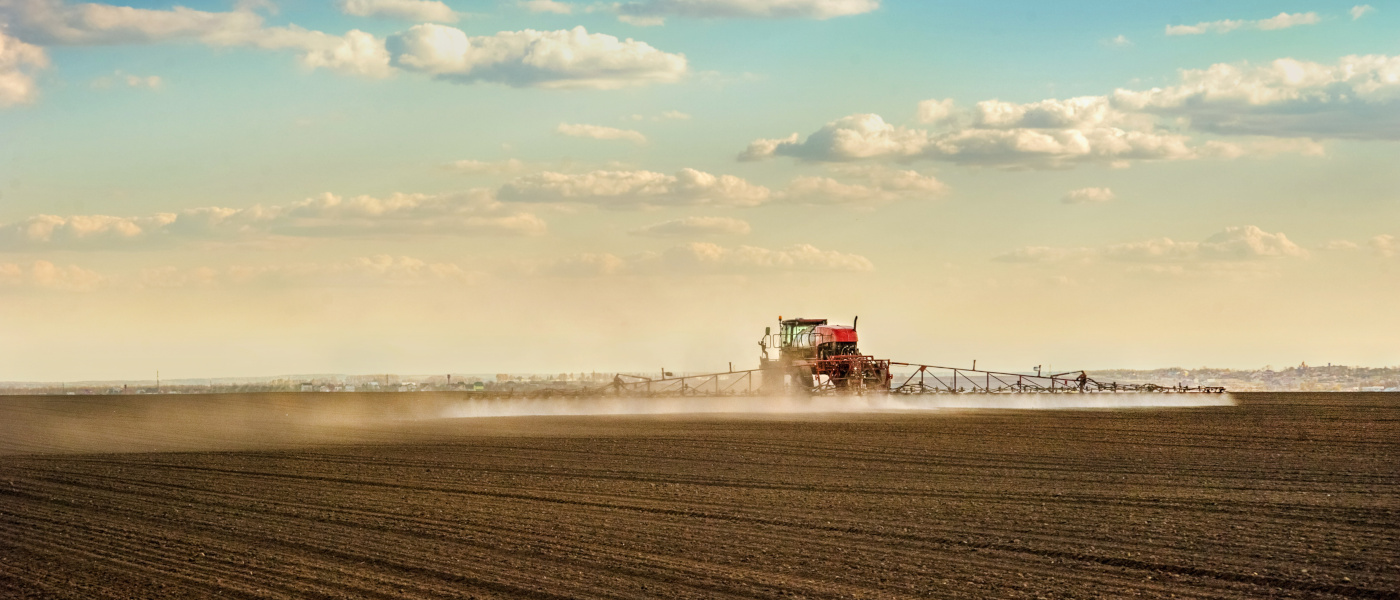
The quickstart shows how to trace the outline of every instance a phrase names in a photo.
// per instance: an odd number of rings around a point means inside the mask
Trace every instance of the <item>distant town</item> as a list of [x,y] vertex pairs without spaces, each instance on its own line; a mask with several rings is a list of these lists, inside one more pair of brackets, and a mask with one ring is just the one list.
[[[349,375],[331,374],[290,375],[272,377],[72,382],[0,382],[0,395],[51,395],[291,392],[372,392],[477,391],[529,393],[552,389],[578,390],[607,385],[616,373],[588,373],[530,374]],[[1251,370],[1205,368],[1187,369],[1178,367],[1148,370],[1130,370],[1124,369],[1089,371],[1089,376],[1100,381],[1199,386],[1222,386],[1231,391],[1400,392],[1400,367],[1361,367],[1337,365],[1315,366],[1301,364],[1297,366]],[[660,371],[648,374],[630,373],[635,376],[662,377]]]

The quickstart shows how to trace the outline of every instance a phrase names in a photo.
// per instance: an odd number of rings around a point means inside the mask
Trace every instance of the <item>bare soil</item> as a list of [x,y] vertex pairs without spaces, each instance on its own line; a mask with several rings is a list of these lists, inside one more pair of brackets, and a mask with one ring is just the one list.
[[[1053,411],[938,411],[835,415],[542,417],[321,423],[248,417],[226,429],[197,418],[206,399],[0,398],[0,529],[0,596],[14,598],[893,598],[926,597],[969,598],[1400,598],[1400,394],[1240,394],[1232,407]],[[327,395],[318,399],[243,398],[243,408],[297,411],[344,401]],[[195,406],[153,430],[140,401]],[[112,450],[204,447],[199,451],[94,453],[95,435]],[[82,423],[62,436],[56,423]],[[225,409],[213,406],[208,414],[231,420]]]

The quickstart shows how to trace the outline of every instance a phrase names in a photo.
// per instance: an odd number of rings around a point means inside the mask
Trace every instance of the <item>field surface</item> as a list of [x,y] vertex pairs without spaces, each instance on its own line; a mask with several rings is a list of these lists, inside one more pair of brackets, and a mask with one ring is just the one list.
[[1235,406],[1109,410],[951,410],[820,415],[601,416],[427,419],[453,399],[407,400],[308,394],[258,397],[0,398],[0,598],[912,598],[1400,598],[1400,394],[1240,394]]

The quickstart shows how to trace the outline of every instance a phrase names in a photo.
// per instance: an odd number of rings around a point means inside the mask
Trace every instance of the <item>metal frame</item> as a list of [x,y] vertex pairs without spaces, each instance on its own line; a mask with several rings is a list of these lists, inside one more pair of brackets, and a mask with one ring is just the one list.
[[[664,377],[659,379],[627,374],[617,374],[612,382],[600,387],[583,391],[587,394],[638,395],[662,397],[673,396],[755,395],[757,389],[754,383],[754,373],[759,373],[760,369],[745,370],[674,377]],[[724,384],[721,379],[732,375],[738,376]],[[743,388],[737,386],[741,382],[746,384]]]
[[897,362],[891,362],[891,366],[917,367],[901,384],[890,386],[888,392],[900,394],[985,393],[1185,393],[1225,393],[1225,387],[1199,386],[1162,386],[1155,384],[1125,384],[1114,382],[1099,382],[1091,378],[1083,370],[1044,375],[1023,374]]

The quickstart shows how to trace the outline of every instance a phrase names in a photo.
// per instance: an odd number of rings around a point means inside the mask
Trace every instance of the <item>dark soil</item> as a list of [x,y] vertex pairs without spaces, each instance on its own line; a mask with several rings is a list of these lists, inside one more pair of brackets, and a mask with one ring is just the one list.
[[[0,398],[0,429],[12,454],[0,457],[0,596],[16,598],[491,598],[946,597],[979,598],[1400,598],[1400,394],[1241,394],[1235,407],[1074,411],[946,411],[818,416],[552,417],[421,421],[372,426],[357,421],[330,438],[323,431],[305,443],[270,424],[269,443],[259,450],[243,435],[237,450],[91,454],[32,453],[75,448],[71,439],[47,445],[21,428],[46,409],[43,400]],[[64,412],[109,400],[67,398]]]

